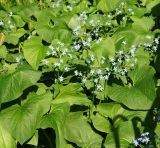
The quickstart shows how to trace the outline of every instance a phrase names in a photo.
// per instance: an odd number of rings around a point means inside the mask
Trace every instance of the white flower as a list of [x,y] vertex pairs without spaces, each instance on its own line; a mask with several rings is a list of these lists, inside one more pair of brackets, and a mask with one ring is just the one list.
[[112,18],[112,15],[110,14],[107,15],[108,18]]
[[95,70],[91,70],[90,73],[92,76],[95,72]]
[[126,41],[122,41],[122,44],[126,45],[128,43]]
[[42,61],[45,65],[48,65],[49,61],[45,59]]
[[67,6],[68,10],[71,11],[73,10],[72,6]]
[[69,71],[69,68],[68,67],[64,67],[64,71]]
[[51,45],[47,47],[50,48],[48,49],[54,50],[53,46]]
[[11,24],[10,27],[10,29],[14,28],[15,26]]
[[77,75],[79,74],[77,70],[74,71],[75,76],[79,76]]
[[158,47],[156,46],[154,46],[152,47],[154,51],[157,51]]
[[136,140],[133,141],[133,142],[136,147],[139,145],[139,142]]
[[108,80],[109,78],[108,74],[107,76],[106,74],[104,77],[105,80]]
[[110,26],[112,24],[109,22],[105,22],[105,25]]
[[151,36],[149,35],[144,36],[147,38],[145,39],[151,39]]
[[115,61],[116,60],[112,57],[109,58],[109,59],[111,63]]
[[121,49],[118,53],[120,54],[118,55],[122,55],[123,53],[123,51]]
[[79,76],[83,76],[82,72],[79,72],[78,76],[79,74]]
[[60,83],[61,82],[63,81],[63,77],[61,75],[59,78]]
[[63,59],[60,59],[60,63],[63,63]]
[[13,12],[9,12],[8,16],[9,15],[11,18],[13,16]]
[[60,63],[59,62],[55,62],[54,65],[55,67],[59,67],[60,65]]
[[86,83],[87,79],[85,78],[83,78],[82,81],[82,83]]
[[102,70],[100,69],[98,69],[97,72],[97,74],[102,74]]
[[0,21],[0,26],[5,24],[4,23],[3,21]]
[[16,62],[19,63],[21,59],[20,57],[16,57]]
[[156,44],[159,44],[159,40],[160,39],[156,38],[154,40]]
[[52,51],[51,55],[52,54],[53,57],[56,53],[56,51]]
[[98,83],[98,79],[96,79],[98,78],[94,79],[94,83]]
[[76,47],[74,48],[78,50],[82,47],[80,46],[82,45],[78,44],[73,47]]
[[100,85],[97,85],[97,90],[102,91],[105,89]]

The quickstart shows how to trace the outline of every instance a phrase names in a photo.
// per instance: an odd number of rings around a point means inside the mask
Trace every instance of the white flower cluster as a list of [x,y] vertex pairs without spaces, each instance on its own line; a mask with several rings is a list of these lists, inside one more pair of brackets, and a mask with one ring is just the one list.
[[142,133],[141,136],[134,140],[133,142],[136,147],[140,145],[141,144],[146,144],[150,141],[149,136],[149,132],[144,132],[146,133]]

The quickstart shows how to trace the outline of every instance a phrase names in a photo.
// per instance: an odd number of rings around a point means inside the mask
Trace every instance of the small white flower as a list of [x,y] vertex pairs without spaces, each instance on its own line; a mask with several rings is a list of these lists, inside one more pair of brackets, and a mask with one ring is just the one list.
[[87,79],[85,78],[83,78],[82,81],[82,83],[86,83]]
[[20,57],[16,57],[16,62],[19,63],[21,59]]
[[56,51],[52,51],[51,55],[52,54],[53,57],[56,53]]
[[129,7],[128,12],[131,12],[133,10],[130,8]]
[[122,44],[126,45],[128,43],[125,41],[123,41]]
[[15,28],[15,26],[11,24],[10,26],[10,30],[11,29]]
[[64,67],[64,71],[69,71],[69,68],[68,67]]
[[158,47],[156,46],[154,46],[152,47],[154,51],[157,51]]
[[59,62],[55,62],[54,65],[55,67],[59,67],[60,65],[60,63]]
[[159,40],[160,39],[156,38],[154,40],[156,44],[159,44]]
[[49,61],[45,59],[44,58],[43,63],[46,65],[48,65]]
[[109,22],[105,22],[105,25],[110,26],[112,24]]
[[97,90],[102,91],[105,89],[100,85],[97,85]]
[[71,11],[73,10],[73,7],[71,6],[67,6],[68,10]]
[[79,76],[83,76],[82,72],[79,72],[78,76],[79,74]]
[[91,70],[90,73],[92,76],[95,72],[95,70]]
[[9,12],[8,16],[9,15],[11,18],[13,16],[13,12]]
[[108,18],[112,18],[112,15],[110,14],[107,15]]
[[123,53],[123,51],[121,49],[118,53],[120,54],[118,55],[122,55]]
[[74,72],[75,76],[78,76],[79,73],[76,69]]
[[63,81],[63,77],[61,75],[59,78],[60,83],[61,82]]
[[109,59],[112,64],[115,60],[113,57],[110,57]]
[[54,50],[53,46],[51,45],[47,47],[50,48],[48,49]]
[[105,80],[108,80],[109,78],[108,74],[107,76],[106,74],[104,77]]
[[139,142],[136,140],[133,141],[133,142],[136,147],[139,145]]
[[63,59],[60,59],[60,63],[63,63]]
[[97,72],[97,74],[100,74],[98,75],[102,74],[102,70],[100,69],[98,69]]
[[98,78],[94,79],[94,83],[98,83],[98,79],[96,79]]
[[74,48],[78,50],[82,47],[80,46],[82,45],[78,44],[73,47],[76,47]]
[[48,50],[46,53],[47,57],[48,56],[51,54]]
[[150,35],[146,35],[145,38],[147,39],[151,39],[151,36]]
[[106,68],[105,68],[108,73],[110,70],[108,67]]
[[125,3],[123,2],[122,1],[120,5],[122,6],[125,6]]
[[2,21],[0,21],[0,26],[4,25],[4,22]]

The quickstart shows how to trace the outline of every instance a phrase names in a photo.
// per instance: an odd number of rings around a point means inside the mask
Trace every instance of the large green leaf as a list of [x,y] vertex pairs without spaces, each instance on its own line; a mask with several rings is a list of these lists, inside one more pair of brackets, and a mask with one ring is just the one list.
[[112,119],[112,120],[114,124],[114,125],[118,125],[122,122],[126,121],[127,120],[132,120],[134,118],[138,118],[142,120],[143,121],[144,121],[148,112],[146,111],[137,111],[124,109],[120,104],[114,103],[102,103],[98,105],[97,104],[97,109],[96,111],[100,114],[111,119]]
[[1,148],[14,148],[18,147],[16,146],[16,142],[10,134],[11,133],[8,133],[0,124],[0,144]]
[[21,106],[16,104],[0,112],[0,122],[4,128],[5,129],[19,142],[22,144],[30,138],[32,137],[36,130],[37,125],[39,122],[41,117],[46,113],[47,113],[50,108],[50,104],[52,97],[52,96],[50,92],[46,92],[48,93],[41,95],[37,95],[34,93],[29,94],[26,100],[22,101]]
[[95,114],[97,115],[92,116],[92,120],[94,127],[98,130],[102,132],[109,133],[110,133],[111,129],[111,125],[108,119],[104,117],[99,114]]
[[131,121],[127,121],[127,122],[122,123],[118,128],[114,130],[115,131],[107,135],[107,137],[105,141],[104,146],[107,148],[115,148],[117,147],[124,148],[128,147],[132,145],[133,148],[133,141],[135,138],[135,132]]
[[90,126],[82,115],[82,112],[77,112],[75,113],[70,113],[67,117],[65,123],[65,137],[67,140],[76,144],[80,147],[95,148],[101,148],[102,137],[94,132]]
[[28,69],[24,69],[22,70],[18,70],[11,74],[5,75],[0,76],[0,86],[1,84],[0,91],[0,103],[2,103],[6,102],[11,101],[18,98],[18,97],[22,95],[23,91],[24,90],[30,86],[34,85],[39,79],[41,75],[41,73],[33,70]]
[[23,36],[26,32],[26,29],[25,31],[22,27],[21,29],[19,29],[14,32],[13,32],[6,34],[5,42],[7,42],[7,43],[15,45],[18,44],[19,40],[19,38]]
[[70,105],[76,104],[77,105],[89,105],[91,102],[85,94],[81,92],[82,90],[81,85],[78,83],[71,83],[65,86],[59,86],[59,88],[55,88],[56,91],[59,91],[59,93],[56,97],[55,95],[55,99],[53,100],[53,104],[62,103],[68,102]]
[[155,86],[153,78],[155,72],[154,69],[148,66],[143,66],[145,67],[139,67],[137,68],[133,71],[131,71],[130,76],[133,82],[133,86],[116,86],[118,85],[109,88],[109,97],[113,100],[122,103],[128,107],[132,109],[143,109],[141,110],[149,109],[152,105],[156,96],[155,90]]
[[109,0],[100,0],[100,1],[97,6],[97,9],[100,10],[101,10],[106,13],[111,11],[115,9],[117,5],[118,1],[118,0],[111,1]]
[[68,113],[69,113],[69,107],[68,103],[63,103],[65,104],[57,104],[52,106],[52,110],[51,113],[48,114],[43,117],[40,123],[40,127],[44,129],[47,128],[54,128],[54,129],[56,133],[56,146],[59,148],[65,148],[66,142],[64,138],[64,123]]
[[140,109],[145,110],[150,108],[153,102],[151,102],[153,101],[149,99],[151,98],[147,98],[143,92],[142,92],[137,88],[133,86],[134,87],[130,87],[126,86],[126,87],[116,85],[116,86],[109,88],[109,96],[111,99],[120,103],[122,103],[126,106],[131,109],[138,109],[136,110]]
[[46,52],[45,48],[41,42],[42,42],[41,38],[39,37],[33,37],[30,39],[25,41],[23,47],[24,56],[27,61],[34,69],[38,69],[39,64],[43,59],[45,56]]

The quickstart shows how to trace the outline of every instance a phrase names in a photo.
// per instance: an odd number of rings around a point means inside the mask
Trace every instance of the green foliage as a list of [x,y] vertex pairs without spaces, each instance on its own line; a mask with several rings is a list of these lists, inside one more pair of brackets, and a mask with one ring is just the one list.
[[159,102],[160,94],[160,63],[159,40],[160,36],[159,19],[159,13],[160,0],[53,0],[0,0],[0,148],[32,147],[63,148],[100,148],[104,147],[108,148],[147,147],[159,147],[160,125],[160,106]]

